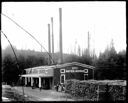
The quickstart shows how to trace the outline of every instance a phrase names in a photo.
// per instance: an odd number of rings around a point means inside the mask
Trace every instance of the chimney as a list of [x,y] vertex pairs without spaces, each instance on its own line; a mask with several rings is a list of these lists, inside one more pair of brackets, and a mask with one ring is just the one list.
[[60,50],[60,62],[62,65],[63,61],[63,55],[62,50],[63,52],[62,47],[63,49],[62,44],[62,8],[59,8],[59,16],[60,26],[59,24],[60,28],[60,44],[59,42]]
[[90,57],[90,36],[88,31],[88,54]]
[[[53,28],[53,17],[51,18],[52,30],[52,58],[54,61],[54,41]],[[53,62],[52,63],[53,65]]]
[[49,56],[48,61],[48,65],[51,65],[51,57],[50,59],[51,53],[51,44],[50,31],[50,24],[48,24],[48,46]]

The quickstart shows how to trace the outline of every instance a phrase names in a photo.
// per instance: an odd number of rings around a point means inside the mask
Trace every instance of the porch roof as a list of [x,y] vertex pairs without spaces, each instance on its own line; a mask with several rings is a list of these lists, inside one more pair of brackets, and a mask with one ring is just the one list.
[[53,75],[43,74],[23,74],[25,75],[21,75],[21,77],[53,77]]

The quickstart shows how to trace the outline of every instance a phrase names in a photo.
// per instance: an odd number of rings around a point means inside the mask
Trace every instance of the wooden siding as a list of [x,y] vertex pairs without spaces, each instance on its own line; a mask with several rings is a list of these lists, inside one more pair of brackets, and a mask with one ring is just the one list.
[[[93,69],[88,68],[74,65],[73,65],[71,66],[70,66],[59,68],[54,69],[54,85],[55,85],[60,82],[60,76],[61,74],[65,74],[65,80],[74,79],[80,80],[84,80],[84,74],[88,74],[88,79],[93,79]],[[65,73],[60,73],[61,68],[62,69],[65,69]],[[87,69],[88,71],[88,73],[85,73],[84,70]]]

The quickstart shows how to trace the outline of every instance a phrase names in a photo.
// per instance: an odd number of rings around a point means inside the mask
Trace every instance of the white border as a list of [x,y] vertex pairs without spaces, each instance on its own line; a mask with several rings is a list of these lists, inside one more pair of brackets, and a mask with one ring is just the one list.
[[[65,69],[60,69],[60,73],[65,73]],[[61,71],[64,70],[64,72]]]
[[87,81],[88,79],[88,75],[89,74],[84,74],[84,80],[86,80],[85,77],[85,75],[87,75]]
[[61,81],[61,77],[64,76],[64,83],[65,81],[65,74],[61,74],[60,77],[60,83],[63,84]]

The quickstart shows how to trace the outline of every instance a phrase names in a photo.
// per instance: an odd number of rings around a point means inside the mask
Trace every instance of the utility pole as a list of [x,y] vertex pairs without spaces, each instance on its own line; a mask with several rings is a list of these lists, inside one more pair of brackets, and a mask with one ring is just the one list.
[[[53,27],[53,17],[51,18],[52,30],[52,58],[54,61],[54,40]],[[53,62],[52,63],[53,65]]]

